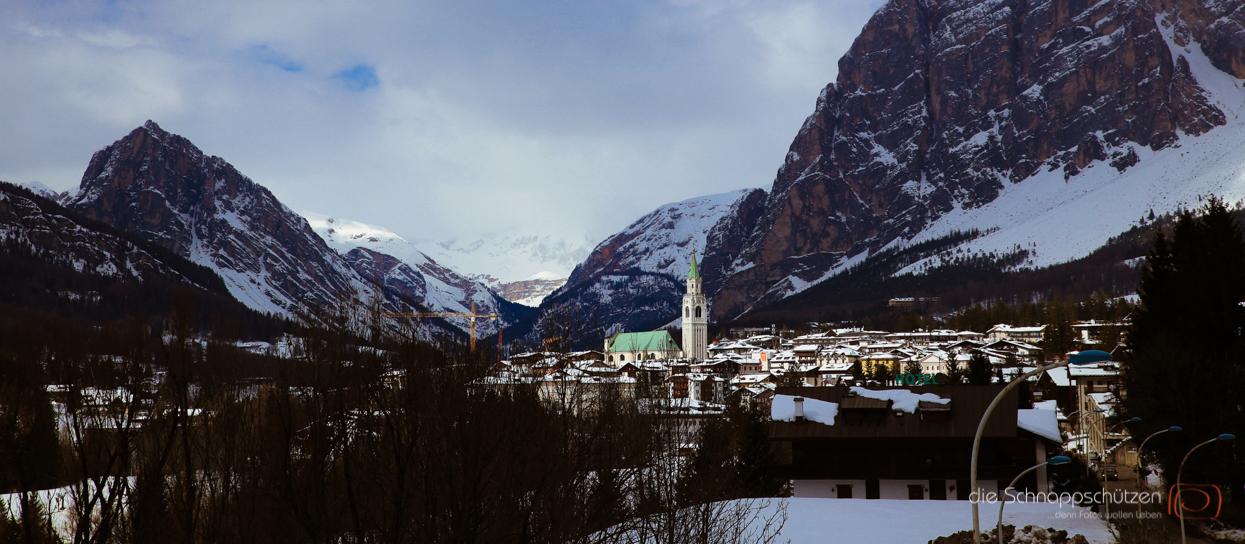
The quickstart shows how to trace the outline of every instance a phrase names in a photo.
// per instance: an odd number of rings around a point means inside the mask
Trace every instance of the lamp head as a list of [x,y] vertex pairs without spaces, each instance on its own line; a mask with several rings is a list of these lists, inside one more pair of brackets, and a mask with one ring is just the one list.
[[1178,426],[1173,426],[1167,429],[1167,430],[1171,432],[1178,432],[1182,431],[1182,428]]
[[1140,417],[1133,417],[1127,422],[1132,423],[1136,423],[1142,421]]
[[1069,355],[1069,364],[1074,365],[1082,365],[1107,361],[1112,360],[1111,354],[1103,351],[1095,350],[1087,350]]
[[1225,441],[1234,440],[1235,438],[1234,434],[1225,433],[1218,436],[1217,440],[1221,441]]
[[1048,464],[1054,466],[1067,464],[1071,463],[1071,459],[1066,456],[1055,456],[1048,460]]

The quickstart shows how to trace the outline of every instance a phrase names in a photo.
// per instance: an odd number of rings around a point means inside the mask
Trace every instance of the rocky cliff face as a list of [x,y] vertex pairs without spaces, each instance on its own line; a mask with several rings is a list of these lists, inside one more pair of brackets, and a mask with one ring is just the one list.
[[713,294],[713,318],[734,318],[760,300],[779,298],[825,276],[846,259],[918,235],[928,224],[953,211],[975,209],[994,200],[1004,189],[1045,171],[1061,171],[1068,181],[1092,163],[1103,162],[1122,172],[1138,163],[1138,154],[1171,146],[1183,135],[1199,135],[1228,122],[1224,112],[1189,64],[1203,61],[1236,79],[1245,78],[1245,0],[945,0],[892,0],[876,13],[839,64],[838,80],[827,86],[793,142],[754,227],[742,220],[735,230],[750,230],[737,259],[723,271],[731,274]]
[[527,306],[537,307],[547,296],[566,284],[566,279],[533,279],[499,284],[497,288],[499,294],[506,300]]
[[219,278],[208,270],[176,258],[170,259],[168,253],[153,254],[156,248],[144,248],[114,231],[108,232],[99,225],[82,221],[54,204],[42,203],[12,186],[0,184],[0,240],[7,246],[28,248],[39,253],[43,260],[84,274],[109,278],[144,281],[160,278],[172,282],[193,285],[209,290],[224,292],[225,287]]
[[244,176],[222,158],[206,155],[186,139],[164,131],[152,120],[92,156],[78,192],[67,205],[82,214],[157,243],[195,262],[216,269],[235,298],[254,309],[286,315],[298,313],[304,304],[329,307],[340,294],[361,289],[366,285],[312,230],[305,220],[280,203],[268,190]]

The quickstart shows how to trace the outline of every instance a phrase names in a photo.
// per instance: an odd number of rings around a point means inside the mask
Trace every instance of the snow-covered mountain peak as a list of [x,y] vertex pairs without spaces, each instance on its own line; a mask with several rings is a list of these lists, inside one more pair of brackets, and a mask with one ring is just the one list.
[[625,229],[607,239],[596,247],[589,258],[575,270],[568,283],[575,284],[602,273],[635,270],[679,277],[687,272],[693,250],[698,248],[703,258],[711,229],[746,196],[758,190],[754,189],[743,189],[724,193],[697,197],[664,205],[635,221]]
[[493,285],[501,285],[519,281],[564,279],[591,251],[595,242],[585,234],[561,234],[517,231],[509,234],[490,234],[471,238],[442,240],[421,245],[430,256],[447,265]]
[[32,180],[32,181],[21,182],[17,184],[39,195],[50,199],[57,202],[64,202],[70,197],[71,193],[67,191],[65,192],[58,192],[39,181]]
[[384,227],[368,224],[363,222],[306,211],[300,213],[308,222],[313,230],[331,247],[339,253],[344,254],[357,247],[363,247],[373,251],[393,256],[413,266],[422,266],[430,263],[436,265],[437,263],[404,238]]

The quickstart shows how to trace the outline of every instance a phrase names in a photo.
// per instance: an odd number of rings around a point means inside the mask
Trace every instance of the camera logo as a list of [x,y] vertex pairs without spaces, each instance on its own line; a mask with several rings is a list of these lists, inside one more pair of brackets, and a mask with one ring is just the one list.
[[1222,495],[1220,490],[1217,486],[1208,484],[1188,484],[1182,483],[1171,486],[1168,496],[1168,513],[1187,520],[1212,519],[1218,517],[1222,504]]

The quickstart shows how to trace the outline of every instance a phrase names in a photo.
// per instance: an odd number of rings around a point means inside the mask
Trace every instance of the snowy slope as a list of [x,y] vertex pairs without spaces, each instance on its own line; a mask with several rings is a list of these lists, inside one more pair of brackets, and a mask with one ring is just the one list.
[[[1031,266],[1047,266],[1082,257],[1106,243],[1109,238],[1137,224],[1143,217],[1199,207],[1206,196],[1218,195],[1230,204],[1245,201],[1245,102],[1245,80],[1237,80],[1211,66],[1196,42],[1180,48],[1168,33],[1165,37],[1174,57],[1184,56],[1199,84],[1211,94],[1214,104],[1224,112],[1228,123],[1199,136],[1182,135],[1176,145],[1155,152],[1146,147],[1132,146],[1141,162],[1121,174],[1105,162],[1097,162],[1065,182],[1062,172],[1045,171],[1004,189],[996,200],[977,209],[958,209],[941,218],[913,239],[913,243],[936,238],[961,229],[999,230],[963,245],[966,251],[1007,251],[1018,245],[1029,249],[1032,255]],[[929,258],[900,272],[918,271],[931,263]]]
[[43,196],[59,203],[67,199],[69,195],[69,192],[57,192],[46,185],[38,181],[27,181],[16,184],[30,190],[41,196]]
[[709,232],[735,203],[755,189],[743,189],[730,192],[699,197],[664,205],[644,216],[597,246],[590,257],[574,271],[569,282],[574,285],[600,273],[634,270],[685,278],[694,248],[703,256]]
[[[434,312],[470,312],[473,301],[477,312],[494,314],[498,309],[497,296],[484,285],[437,263],[403,238],[385,228],[347,219],[337,218],[311,212],[302,212],[313,230],[333,249],[345,257],[366,277],[377,275],[388,286],[407,287],[407,294]],[[482,320],[477,323],[481,334],[490,334],[497,329],[494,322]],[[404,265],[378,263],[385,256],[392,256]],[[355,248],[362,248],[380,255],[354,253]],[[454,326],[466,326],[461,320],[454,320]]]
[[[961,531],[972,530],[971,502],[965,501],[926,501],[793,498],[787,500],[787,519],[776,541],[798,544],[829,542],[868,542],[872,544],[908,544],[926,542]],[[1077,534],[1083,535],[1087,542],[1104,544],[1114,542],[1107,523],[1086,508],[1058,503],[1008,503],[1004,510],[1004,523],[1020,528],[1030,525],[1045,529],[1067,530],[1070,537]],[[993,531],[998,515],[998,503],[981,503],[982,529]],[[777,504],[771,503],[760,511],[759,519],[765,519],[775,511]]]
[[[1195,41],[1180,47],[1162,13],[1157,18],[1174,60],[1184,56],[1198,84],[1207,90],[1213,104],[1224,113],[1228,123],[1197,136],[1181,134],[1177,143],[1158,151],[1134,144],[1128,144],[1140,161],[1121,173],[1106,161],[1096,161],[1066,180],[1063,169],[1042,168],[1037,174],[1005,187],[995,200],[976,208],[959,207],[937,219],[909,241],[897,240],[887,248],[902,247],[945,236],[956,231],[978,230],[989,233],[949,251],[1006,253],[1022,247],[1031,253],[1025,267],[1044,267],[1084,257],[1115,236],[1154,214],[1160,215],[1201,206],[1207,196],[1217,195],[1230,204],[1245,203],[1245,100],[1245,80],[1238,80],[1212,66]],[[766,298],[773,299],[796,294],[863,261],[870,255],[866,252],[844,261],[820,278],[811,282],[792,276],[776,283]],[[902,269],[897,274],[918,273],[935,265],[940,257],[936,255]]]
[[446,265],[486,284],[495,289],[500,289],[502,285],[525,280],[555,280],[567,278],[574,267],[588,255],[592,247],[592,241],[585,235],[571,235],[544,233],[519,232],[505,235],[490,235],[469,241],[461,240],[444,240],[420,244],[429,256]]
[[[542,334],[549,336],[563,335],[581,339],[622,331],[650,330],[668,323],[678,315],[693,249],[704,250],[714,228],[726,217],[739,211],[739,204],[746,200],[759,201],[764,192],[754,188],[694,198],[661,206],[595,247],[586,260],[575,268],[566,284],[547,298],[541,305],[542,313],[531,327],[532,341]],[[564,327],[572,327],[570,332],[546,333]],[[586,343],[583,347],[596,347]]]

